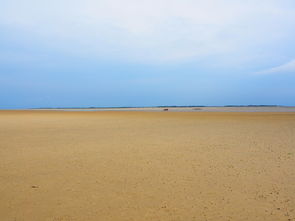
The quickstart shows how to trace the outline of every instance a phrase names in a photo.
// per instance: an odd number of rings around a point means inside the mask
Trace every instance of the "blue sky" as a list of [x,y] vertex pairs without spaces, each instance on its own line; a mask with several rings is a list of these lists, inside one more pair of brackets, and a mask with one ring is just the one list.
[[45,0],[41,1],[25,0],[0,0],[0,108],[58,107],[117,106],[189,105],[267,104],[295,105],[295,2],[291,0],[209,0],[205,1],[195,0],[121,0]]

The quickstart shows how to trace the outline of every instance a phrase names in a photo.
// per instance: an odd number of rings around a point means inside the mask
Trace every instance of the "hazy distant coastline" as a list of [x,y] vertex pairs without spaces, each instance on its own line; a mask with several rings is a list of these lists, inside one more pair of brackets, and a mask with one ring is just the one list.
[[184,112],[295,112],[295,106],[266,105],[237,105],[215,106],[203,106],[165,106],[143,107],[65,107],[67,108],[62,107],[52,108],[54,107],[44,108],[30,108],[33,110],[51,110],[72,111],[154,111],[158,112],[161,111]]

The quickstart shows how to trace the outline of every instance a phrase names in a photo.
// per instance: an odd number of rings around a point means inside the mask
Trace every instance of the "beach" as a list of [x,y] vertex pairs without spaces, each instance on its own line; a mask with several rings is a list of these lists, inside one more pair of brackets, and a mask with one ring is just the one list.
[[240,221],[244,220],[259,221],[295,220],[295,112],[239,112],[235,111],[223,112],[214,112],[191,111],[175,112],[167,111],[96,111],[0,110],[0,220],[11,221],[93,221],[97,220],[110,221],[204,221],[227,220]]

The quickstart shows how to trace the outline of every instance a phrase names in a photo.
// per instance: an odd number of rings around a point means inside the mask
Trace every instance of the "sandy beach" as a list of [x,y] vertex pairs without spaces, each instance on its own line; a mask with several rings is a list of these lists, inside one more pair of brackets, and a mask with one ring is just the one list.
[[0,220],[7,221],[173,221],[240,221],[244,220],[255,221],[290,221],[295,219],[295,112],[165,112],[101,111],[97,112],[83,111],[72,112],[68,111],[26,110],[28,111],[0,111]]

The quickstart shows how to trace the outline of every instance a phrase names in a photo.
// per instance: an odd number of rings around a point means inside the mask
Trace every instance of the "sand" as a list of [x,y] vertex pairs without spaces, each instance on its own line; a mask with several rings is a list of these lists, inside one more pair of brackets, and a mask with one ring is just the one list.
[[295,220],[295,113],[247,113],[133,112],[84,112],[46,111],[0,111],[0,220],[7,221],[62,221],[87,221],[97,220],[108,221],[168,221],[265,220],[270,221]]

